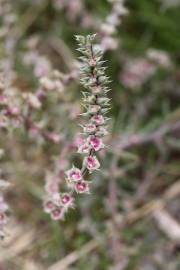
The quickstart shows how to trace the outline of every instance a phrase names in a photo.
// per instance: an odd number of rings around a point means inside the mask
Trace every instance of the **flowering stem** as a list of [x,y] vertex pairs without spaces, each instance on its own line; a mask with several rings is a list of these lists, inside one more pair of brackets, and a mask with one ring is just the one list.
[[89,182],[85,180],[87,174],[99,169],[100,163],[95,154],[104,147],[102,139],[107,133],[106,129],[106,125],[108,118],[104,116],[109,109],[109,98],[106,97],[107,92],[110,90],[107,86],[109,79],[105,74],[105,67],[103,67],[104,61],[102,61],[103,51],[95,47],[94,44],[95,35],[89,35],[85,37],[81,36],[76,36],[76,39],[79,44],[78,51],[83,55],[79,57],[81,61],[80,74],[80,81],[81,83],[87,91],[83,91],[83,105],[86,110],[83,114],[87,118],[87,122],[82,126],[83,130],[83,135],[82,144],[78,148],[78,153],[85,155],[80,169],[74,166],[66,172],[67,184],[70,190],[64,195],[59,193],[53,196],[45,202],[45,211],[51,214],[52,219],[58,220],[63,218],[64,214],[73,204],[74,199],[72,197],[74,193],[89,193]]

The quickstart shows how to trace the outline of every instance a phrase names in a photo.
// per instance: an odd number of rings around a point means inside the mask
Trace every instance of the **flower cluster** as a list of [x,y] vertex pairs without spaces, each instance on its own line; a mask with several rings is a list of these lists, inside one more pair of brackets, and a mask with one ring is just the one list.
[[117,31],[118,26],[120,25],[123,17],[127,15],[128,11],[124,4],[125,4],[125,0],[108,0],[111,9],[106,18],[101,21],[97,17],[90,13],[88,7],[83,0],[65,1],[67,0],[54,0],[52,1],[54,8],[58,11],[63,10],[67,18],[70,23],[75,22],[80,25],[84,28],[88,28],[90,27],[96,31],[101,35],[101,41],[99,45],[104,51],[109,50],[114,50],[118,48],[118,40],[113,36]]
[[171,62],[169,56],[166,52],[158,50],[153,49],[149,49],[147,52],[145,57],[137,58],[133,60],[127,61],[123,70],[121,74],[120,75],[120,80],[126,87],[133,88],[139,87],[155,74],[156,70],[160,67],[167,69],[167,68],[171,67]]
[[61,192],[60,194],[59,189],[61,188],[61,184],[64,184],[64,176],[65,178],[64,170],[68,167],[67,156],[74,148],[66,141],[65,140],[64,143],[63,148],[60,155],[54,160],[54,167],[52,172],[47,171],[45,181],[45,190],[46,194],[43,201],[43,206],[45,213],[49,213],[51,217],[54,221],[55,220],[63,219],[66,212],[69,208],[73,208],[74,206],[74,200],[72,192]]
[[38,78],[38,79],[40,83],[40,87],[39,92],[46,96],[47,92],[56,92],[60,94],[63,92],[64,88],[65,84],[66,85],[77,77],[76,67],[73,66],[73,70],[67,74],[62,73],[58,70],[54,69],[48,57],[40,52],[38,48],[40,45],[40,38],[37,36],[32,36],[26,41],[25,48],[26,50],[22,56],[23,62],[26,66],[29,66],[33,68],[33,72],[36,78]]
[[121,23],[122,17],[126,15],[127,15],[128,11],[126,7],[124,5],[125,0],[110,0],[108,1],[112,4],[112,8],[110,13],[106,18],[105,22],[100,26],[100,32],[102,36],[101,43],[102,44],[100,44],[103,50],[113,50],[117,49],[118,45],[118,43],[116,39],[112,36],[116,33],[117,28]]
[[[86,37],[80,36],[76,36],[79,46],[78,50],[82,53],[80,60],[82,61],[80,71],[81,77],[80,81],[87,91],[83,91],[83,104],[86,110],[83,115],[88,119],[84,125],[82,125],[83,133],[82,131],[83,137],[77,151],[84,155],[82,167],[78,168],[74,166],[65,172],[68,187],[71,192],[63,195],[55,193],[51,198],[46,201],[44,208],[46,212],[50,213],[53,219],[61,219],[69,206],[72,206],[73,199],[70,194],[77,193],[89,193],[89,187],[90,183],[85,179],[88,172],[90,173],[100,168],[100,163],[96,155],[96,153],[105,147],[102,138],[107,134],[106,125],[108,119],[105,115],[109,109],[109,99],[106,95],[110,88],[106,85],[109,83],[109,79],[105,74],[104,60],[102,60],[103,52],[94,46],[93,43],[95,35],[89,35]],[[64,206],[61,199],[64,198],[66,203]],[[57,211],[57,206],[59,210]]]
[[79,15],[80,15],[83,10],[83,1],[79,0],[68,1],[64,0],[54,0],[52,1],[54,6],[57,10],[65,10],[65,12],[67,16],[70,21],[75,21]]

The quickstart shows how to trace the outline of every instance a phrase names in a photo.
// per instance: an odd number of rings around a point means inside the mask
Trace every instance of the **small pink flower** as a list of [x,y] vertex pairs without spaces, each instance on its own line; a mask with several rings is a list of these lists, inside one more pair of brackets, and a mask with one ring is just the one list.
[[97,170],[100,166],[100,164],[97,158],[95,157],[97,156],[89,156],[84,159],[84,163],[85,163],[87,168],[91,171],[92,170]]
[[99,105],[90,105],[88,109],[88,112],[91,114],[97,114],[101,108]]
[[77,193],[89,193],[89,186],[88,182],[81,180],[82,181],[78,181],[75,185],[74,187]]
[[90,147],[88,143],[86,143],[84,144],[80,146],[79,145],[78,152],[79,153],[83,153],[81,154],[85,153],[89,153],[90,149]]
[[29,129],[29,132],[30,136],[34,137],[34,138],[39,135],[40,129],[36,126],[35,125],[33,126]]
[[7,115],[10,115],[15,116],[19,115],[20,112],[18,107],[16,106],[11,106],[13,107],[9,107],[7,111]]
[[44,57],[39,57],[36,62],[35,64],[34,71],[34,72],[37,77],[47,76],[45,75],[49,74],[51,67],[49,61]]
[[64,207],[74,206],[73,205],[73,198],[69,193],[65,193],[61,195],[61,202]]
[[94,124],[89,124],[83,127],[83,131],[88,133],[92,133],[96,131],[96,125]]
[[108,134],[108,132],[105,127],[101,126],[99,126],[98,128],[97,126],[96,134],[94,135],[99,136],[104,136]]
[[74,142],[75,147],[78,147],[82,145],[83,143],[84,145],[84,138],[83,137],[78,135],[78,136],[75,137]]
[[105,120],[103,116],[99,114],[95,114],[95,115],[91,117],[91,121],[97,124],[97,125],[101,125],[104,124]]
[[64,209],[61,207],[55,207],[51,212],[51,218],[54,220],[58,220],[63,219],[64,215]]
[[74,181],[78,181],[82,179],[82,177],[81,170],[73,166],[73,168],[72,168],[66,172],[66,173],[68,180]]
[[45,190],[48,191],[46,192],[50,194],[57,193],[59,189],[59,185],[58,181],[55,180],[57,179],[50,179],[52,180],[48,180],[45,185]]
[[51,199],[48,199],[44,201],[43,206],[45,212],[47,213],[51,213],[52,210],[56,208],[54,207],[56,207],[54,203]]
[[104,148],[104,144],[102,142],[101,138],[94,136],[89,136],[88,139],[89,144],[95,151],[99,151],[100,149]]
[[3,197],[1,195],[0,198],[0,211],[4,212],[4,211],[8,210],[9,207],[8,206],[6,202],[5,202]]
[[59,143],[61,139],[61,138],[60,134],[53,132],[48,132],[46,135],[47,138],[51,141],[55,143]]
[[7,98],[5,95],[0,95],[0,104],[3,105],[7,104],[8,99]]

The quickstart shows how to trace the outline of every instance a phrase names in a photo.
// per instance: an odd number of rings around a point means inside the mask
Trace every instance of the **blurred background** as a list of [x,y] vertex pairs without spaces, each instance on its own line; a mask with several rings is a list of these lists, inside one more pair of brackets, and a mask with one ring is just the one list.
[[[5,229],[7,235],[0,243],[0,270],[107,270],[180,270],[180,138],[180,26],[179,22],[180,12],[180,0],[174,0],[101,0],[97,1],[89,0],[0,0],[0,73],[1,109],[0,118],[1,178],[8,180],[11,185],[5,194],[6,201],[9,205],[9,221]],[[112,107],[110,113],[109,134],[106,138],[107,148],[100,153],[101,170],[92,175],[93,182],[90,195],[82,195],[77,197],[75,210],[69,211],[64,221],[58,222],[52,220],[43,210],[42,201],[46,191],[44,187],[50,179],[56,179],[58,170],[58,184],[64,188],[63,171],[69,168],[72,163],[80,164],[81,159],[76,153],[80,130],[79,125],[83,121],[79,115],[84,111],[81,105],[81,87],[79,83],[77,46],[74,35],[85,35],[97,32],[97,42],[104,52],[107,67],[107,73],[111,80],[112,91],[108,93],[111,100]],[[4,91],[7,93],[11,106],[4,117]]]

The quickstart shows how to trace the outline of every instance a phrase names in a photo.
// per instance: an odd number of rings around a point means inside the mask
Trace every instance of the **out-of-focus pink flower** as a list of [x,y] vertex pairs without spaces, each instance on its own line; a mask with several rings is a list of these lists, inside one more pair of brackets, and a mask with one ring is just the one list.
[[60,134],[59,134],[55,132],[47,132],[46,135],[47,138],[51,141],[55,143],[59,143],[61,139],[61,138]]
[[26,97],[24,97],[28,99],[27,100],[29,104],[32,108],[39,109],[41,107],[41,103],[37,96],[31,93],[28,93]]
[[38,59],[37,57],[38,61],[36,61],[35,65],[34,72],[37,77],[41,77],[45,76],[50,73],[51,67],[50,62],[44,57],[38,57]]
[[56,181],[56,179],[52,179],[48,181],[47,181],[45,185],[45,189],[49,195],[50,194],[57,193],[59,189],[59,182]]
[[78,147],[85,143],[85,142],[84,138],[80,135],[77,135],[74,139],[74,143],[75,147]]
[[165,52],[161,50],[152,49],[148,49],[147,53],[147,57],[152,61],[163,67],[167,68],[171,66],[171,62],[168,54]]
[[0,104],[3,105],[7,104],[8,99],[7,98],[5,95],[0,95]]
[[118,45],[118,43],[116,39],[109,36],[106,36],[102,39],[101,43],[100,47],[101,45],[101,47],[104,51],[109,50],[113,50],[117,49]]
[[16,116],[19,115],[20,111],[18,107],[14,105],[13,106],[9,106],[6,113],[8,115]]
[[40,130],[37,126],[33,125],[34,126],[30,127],[29,131],[28,129],[30,135],[34,138],[38,135],[39,135]]
[[89,153],[90,149],[90,147],[89,143],[84,143],[84,144],[79,146],[78,151],[78,153],[83,153],[81,154],[85,153],[83,154],[87,153],[85,154]]
[[141,86],[144,82],[152,76],[156,70],[156,65],[151,62],[143,58],[139,58],[132,61],[129,61],[125,66],[125,67],[120,76],[120,81],[126,86],[132,88]]
[[101,32],[105,35],[111,35],[115,32],[115,28],[114,25],[107,23],[105,23],[101,25]]
[[52,80],[47,77],[41,77],[40,82],[42,87],[47,90],[50,91],[54,90],[54,84],[53,80]]
[[3,197],[1,195],[0,197],[0,212],[2,212],[7,211],[9,207],[8,206],[6,202],[5,202]]

